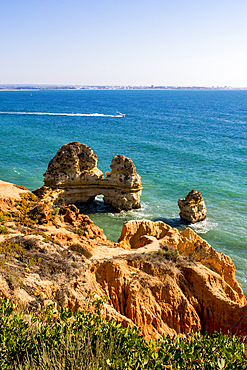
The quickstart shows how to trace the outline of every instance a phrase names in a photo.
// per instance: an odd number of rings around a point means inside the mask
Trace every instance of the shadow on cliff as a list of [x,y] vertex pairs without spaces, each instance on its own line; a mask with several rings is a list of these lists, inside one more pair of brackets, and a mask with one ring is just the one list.
[[181,231],[187,228],[190,224],[190,223],[185,221],[180,218],[166,218],[158,217],[160,218],[155,218],[150,221],[161,221],[168,225]]

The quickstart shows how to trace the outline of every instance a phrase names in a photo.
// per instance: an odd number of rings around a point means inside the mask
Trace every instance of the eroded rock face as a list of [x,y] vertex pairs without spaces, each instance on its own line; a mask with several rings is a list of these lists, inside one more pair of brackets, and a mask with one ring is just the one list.
[[190,333],[201,329],[201,325],[200,318],[196,310],[186,297],[178,282],[176,274],[176,267],[172,264],[168,264],[161,261],[159,267],[148,260],[147,255],[137,254],[133,255],[129,254],[123,259],[105,260],[100,263],[96,263],[92,266],[91,271],[92,276],[91,281],[94,281],[101,289],[101,294],[107,295],[109,301],[114,308],[122,315],[129,318],[136,326],[142,328],[142,332],[146,338],[151,338],[158,334],[164,334],[175,335],[179,333]]
[[58,151],[56,155],[50,162],[47,170],[44,176],[44,186],[34,191],[34,194],[38,196],[41,200],[45,200],[54,205],[78,204],[92,201],[98,195],[102,194],[104,198],[104,202],[108,204],[118,211],[140,208],[140,198],[142,190],[142,185],[141,180],[131,159],[121,155],[118,155],[113,158],[111,166],[112,171],[106,174],[106,179],[103,174],[97,167],[97,155],[94,154],[91,148],[78,142],[72,142],[62,146]]
[[[124,222],[121,234],[118,242],[120,247],[127,249],[137,249],[144,245],[143,238],[145,236],[150,236],[154,237],[159,240],[163,238],[172,228],[168,225],[161,221],[151,222],[153,221],[145,220],[140,221],[138,220],[128,221]],[[147,239],[147,244],[151,243]]]
[[133,255],[127,253],[125,258],[116,258],[94,262],[90,271],[91,276],[90,281],[94,283],[101,295],[105,294],[116,311],[130,320],[139,327],[146,338],[154,337],[158,334],[167,334],[172,335],[189,333],[200,330],[213,334],[215,330],[227,333],[229,329],[235,334],[234,324],[242,318],[237,335],[247,335],[247,305],[242,303],[236,293],[225,281],[221,276],[200,263],[195,261],[181,259],[175,264],[160,257],[160,261],[151,262],[147,254],[142,253]]
[[[99,297],[108,296],[108,302],[104,306],[104,313],[107,318],[112,318],[123,325],[138,326],[148,340],[160,334],[186,334],[196,330],[207,331],[210,335],[216,330],[226,334],[230,329],[232,334],[247,335],[247,300],[243,293],[240,285],[235,278],[235,269],[230,257],[216,251],[204,240],[189,229],[180,232],[161,222],[144,221],[131,221],[124,224],[119,244],[117,245],[106,240],[102,230],[95,226],[88,216],[80,214],[75,206],[67,206],[54,213],[51,207],[36,200],[20,223],[16,210],[21,199],[23,190],[6,183],[0,183],[0,196],[4,210],[5,202],[9,212],[14,212],[4,224],[9,233],[0,235],[0,258],[2,262],[0,270],[0,293],[14,301],[27,306],[35,312],[48,302],[54,302],[57,307],[68,306],[75,310],[84,308],[88,292]],[[7,254],[1,243],[6,243],[13,248],[17,243],[25,251]],[[164,245],[175,259],[169,259],[169,255],[164,255]],[[12,272],[10,280],[9,270],[3,267],[8,266]],[[30,217],[34,217],[35,223],[30,223]],[[11,207],[9,201],[10,194],[13,203]]]
[[68,144],[63,145],[58,151],[54,158],[49,162],[47,170],[44,175],[44,184],[53,188],[57,187],[60,188],[67,188],[68,186],[75,187],[78,183],[78,186],[87,183],[93,182],[98,179],[102,179],[104,176],[102,172],[97,168],[97,155],[93,153],[93,150],[89,147],[85,145],[78,142],[73,142]]
[[191,223],[195,223],[204,220],[206,217],[207,210],[206,207],[204,200],[200,192],[195,190],[190,191],[187,196],[183,199],[182,198],[178,200],[178,205],[180,209],[180,217],[184,220]]
[[[138,306],[134,308],[133,301],[130,305],[129,311],[139,310],[146,330],[154,333],[156,329],[160,332],[164,327],[161,318],[166,317],[165,321],[169,329],[177,332],[190,332],[186,329],[188,322],[190,327],[194,326],[211,334],[216,330],[226,333],[233,328],[236,323],[242,320],[237,333],[239,335],[246,335],[247,331],[245,326],[247,322],[246,316],[247,312],[247,298],[243,293],[242,289],[235,276],[235,267],[230,257],[213,249],[206,241],[201,238],[191,229],[187,229],[181,232],[159,221],[155,222],[145,220],[125,222],[118,245],[140,251],[139,257],[131,265],[139,268],[142,272],[136,272],[135,277],[140,276],[138,280],[139,288],[136,294],[139,295]],[[136,261],[143,259],[143,244],[148,250],[153,238],[157,238],[161,244],[176,249],[180,256],[175,266],[170,265],[171,271],[168,273],[169,268],[161,261],[155,269],[155,273],[150,272],[153,268],[147,266],[147,262]],[[170,278],[174,277],[173,270],[177,268],[181,274],[178,279],[173,279],[174,286],[171,291],[165,280],[169,273]],[[107,292],[108,295],[113,297],[113,302],[116,302],[115,293],[117,289]],[[182,304],[185,321],[181,320],[179,305]],[[132,280],[129,287],[132,292],[135,285]],[[154,275],[156,279],[156,288],[152,287]],[[134,294],[125,292],[123,297],[128,297]],[[185,296],[187,300],[187,306],[182,303]],[[169,322],[168,310],[173,319]],[[170,306],[181,302],[176,308]],[[129,280],[125,279],[125,290]],[[145,272],[146,280],[142,277]],[[126,306],[129,306],[126,299]],[[233,335],[237,332],[233,330]]]
[[150,241],[146,236],[152,236],[159,240],[161,243],[177,249],[181,255],[190,257],[199,262],[222,277],[231,288],[235,291],[238,296],[239,301],[245,302],[246,298],[244,295],[240,284],[235,277],[235,267],[230,257],[213,249],[212,246],[199,236],[191,229],[188,228],[181,232],[160,221],[153,222],[148,220],[135,221],[126,221],[123,225],[122,231],[119,240],[119,246],[128,249],[137,249],[145,245],[149,245]]

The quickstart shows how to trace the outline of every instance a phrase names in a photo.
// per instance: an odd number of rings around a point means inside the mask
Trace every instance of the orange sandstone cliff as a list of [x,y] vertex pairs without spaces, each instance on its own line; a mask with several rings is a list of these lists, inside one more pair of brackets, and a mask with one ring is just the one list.
[[148,338],[161,334],[185,334],[200,330],[212,333],[216,330],[226,333],[230,331],[239,335],[247,335],[247,300],[235,276],[235,267],[229,257],[214,250],[209,244],[190,229],[180,232],[161,222],[141,221],[132,221],[124,223],[119,243],[115,244],[107,240],[102,230],[93,224],[89,217],[78,213],[76,206],[54,208],[42,203],[26,190],[8,183],[0,181],[0,218],[1,222],[0,235],[0,292],[13,300],[28,306],[30,310],[36,311],[45,304],[53,302],[58,306],[68,306],[75,309],[84,307],[88,294],[93,293],[99,297],[107,296],[107,301],[104,305],[104,314],[125,326],[135,325],[141,328],[141,332]]

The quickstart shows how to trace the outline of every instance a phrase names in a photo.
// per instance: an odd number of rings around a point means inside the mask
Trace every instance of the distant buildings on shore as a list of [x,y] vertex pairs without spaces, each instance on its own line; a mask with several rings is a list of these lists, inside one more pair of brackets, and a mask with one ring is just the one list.
[[0,90],[246,90],[247,87],[240,87],[242,88],[226,86],[222,87],[216,86],[209,87],[197,86],[157,86],[153,85],[149,86],[133,86],[135,85],[125,86],[119,85],[113,86],[109,85],[101,86],[75,85],[38,85],[30,84],[24,85],[16,84],[0,84]]

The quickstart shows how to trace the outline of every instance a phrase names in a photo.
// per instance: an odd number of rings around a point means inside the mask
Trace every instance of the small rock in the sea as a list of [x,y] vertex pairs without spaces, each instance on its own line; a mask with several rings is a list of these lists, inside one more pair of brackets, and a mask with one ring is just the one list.
[[191,190],[184,199],[180,198],[178,201],[178,205],[180,209],[180,218],[191,223],[195,223],[204,220],[206,217],[207,210],[206,207],[204,200],[200,192],[196,190]]

